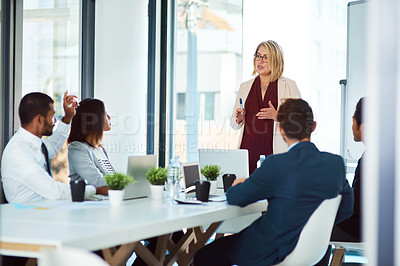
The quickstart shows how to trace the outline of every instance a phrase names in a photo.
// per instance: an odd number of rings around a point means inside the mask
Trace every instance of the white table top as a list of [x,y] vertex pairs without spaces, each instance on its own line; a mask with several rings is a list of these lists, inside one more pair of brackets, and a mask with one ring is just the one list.
[[[0,242],[58,246],[70,246],[92,250],[96,250],[126,243],[142,240],[147,238],[161,235],[180,230],[184,227],[188,228],[258,212],[265,211],[267,206],[267,202],[258,202],[243,208],[229,205],[225,202],[211,202],[200,205],[169,205],[162,201],[147,199],[135,199],[137,200],[124,201],[122,207],[110,207],[109,201],[87,202],[48,201],[21,205],[6,204],[0,206]],[[22,255],[5,249],[0,249],[0,254],[15,255]],[[24,254],[28,256],[33,254]]]

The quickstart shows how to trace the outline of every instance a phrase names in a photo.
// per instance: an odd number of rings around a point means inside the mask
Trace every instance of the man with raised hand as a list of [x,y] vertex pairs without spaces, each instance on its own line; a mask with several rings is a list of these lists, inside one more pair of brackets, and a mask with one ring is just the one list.
[[[54,100],[47,95],[39,92],[34,92],[24,96],[21,101],[19,107],[19,114],[21,126],[8,143],[3,153],[1,164],[1,170],[4,193],[8,202],[13,203],[36,201],[50,199],[71,199],[70,185],[53,180],[51,170],[50,159],[54,157],[61,148],[67,138],[69,133],[71,120],[75,114],[77,105],[76,96],[67,95],[66,91],[63,98],[63,106],[65,114],[61,122],[58,122],[53,132],[56,121],[55,117]],[[96,193],[96,189],[92,186],[86,186],[85,195],[87,197]],[[44,136],[50,136],[47,138],[41,138]]]

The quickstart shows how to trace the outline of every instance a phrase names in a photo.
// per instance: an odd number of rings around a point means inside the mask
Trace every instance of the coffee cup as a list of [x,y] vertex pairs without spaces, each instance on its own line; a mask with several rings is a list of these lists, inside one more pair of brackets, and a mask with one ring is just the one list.
[[85,191],[86,183],[84,179],[78,176],[79,177],[71,178],[70,183],[71,193],[71,197],[73,202],[80,202],[84,201]]
[[208,202],[210,189],[210,182],[208,181],[198,181],[195,183],[196,187],[196,199],[204,202]]
[[227,173],[222,176],[223,182],[224,192],[227,192],[228,188],[231,187],[234,181],[235,179],[236,181],[236,176],[235,174],[231,174]]

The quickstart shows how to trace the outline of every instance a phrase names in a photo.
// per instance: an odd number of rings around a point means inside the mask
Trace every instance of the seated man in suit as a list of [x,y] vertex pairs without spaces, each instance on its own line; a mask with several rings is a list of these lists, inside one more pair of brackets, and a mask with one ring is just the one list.
[[310,106],[303,99],[288,99],[279,107],[277,116],[280,131],[289,148],[287,153],[268,156],[259,168],[247,179],[238,179],[226,194],[228,203],[233,205],[244,206],[263,199],[268,199],[268,209],[262,216],[241,232],[217,240],[201,249],[194,257],[194,266],[209,265],[272,265],[281,262],[295,247],[302,229],[313,212],[326,199],[335,198],[339,193],[343,196],[337,215],[335,224],[352,215],[353,193],[345,177],[345,171],[343,159],[339,156],[324,152],[320,152],[310,140],[310,136],[316,126]]
[[[4,193],[8,202],[13,203],[36,201],[48,199],[71,199],[70,185],[53,180],[51,170],[50,159],[55,156],[67,139],[70,128],[70,123],[72,118],[75,114],[77,103],[74,96],[67,96],[67,91],[64,95],[63,104],[65,115],[54,131],[53,130],[56,121],[55,117],[54,102],[48,95],[37,92],[26,94],[22,99],[19,106],[19,114],[21,126],[8,143],[3,153],[1,165],[1,171]],[[86,186],[85,196],[95,194],[96,190],[93,186]],[[42,136],[50,136],[43,140]]]

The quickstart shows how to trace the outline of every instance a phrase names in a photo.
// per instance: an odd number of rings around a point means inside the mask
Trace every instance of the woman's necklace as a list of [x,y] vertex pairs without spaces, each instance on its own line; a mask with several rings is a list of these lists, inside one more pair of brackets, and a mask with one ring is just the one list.
[[93,144],[93,143],[87,140],[84,141],[86,142],[90,145],[88,146],[92,146],[94,148],[99,148],[97,147],[102,146],[100,145],[98,146]]

